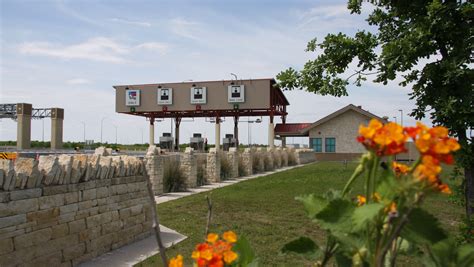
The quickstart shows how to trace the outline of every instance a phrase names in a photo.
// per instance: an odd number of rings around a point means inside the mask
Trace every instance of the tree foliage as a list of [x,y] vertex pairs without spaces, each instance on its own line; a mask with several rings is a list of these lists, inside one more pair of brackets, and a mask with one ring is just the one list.
[[[370,76],[374,76],[373,82],[385,84],[396,79],[401,86],[411,86],[410,99],[416,100],[416,108],[409,114],[419,120],[428,114],[435,124],[441,124],[450,129],[451,133],[459,138],[463,149],[457,154],[458,161],[465,168],[467,206],[468,214],[474,213],[474,144],[466,132],[474,127],[474,73],[472,69],[473,59],[474,6],[471,1],[442,0],[381,0],[369,2],[375,7],[366,20],[369,25],[377,28],[376,33],[360,30],[353,36],[342,34],[328,34],[320,44],[315,38],[308,43],[306,52],[320,52],[315,59],[308,61],[300,71],[290,68],[278,74],[279,85],[286,89],[302,89],[323,95],[343,96],[347,95],[347,87],[352,80],[358,87]],[[362,0],[349,0],[348,8],[352,14],[360,14],[363,7]],[[356,63],[355,73],[350,73],[349,66]]]

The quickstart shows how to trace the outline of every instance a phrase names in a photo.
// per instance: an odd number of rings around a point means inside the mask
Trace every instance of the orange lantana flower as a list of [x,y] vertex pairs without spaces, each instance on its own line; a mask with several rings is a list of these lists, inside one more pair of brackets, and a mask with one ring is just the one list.
[[411,137],[414,141],[418,149],[422,155],[429,155],[439,160],[448,164],[453,164],[453,159],[451,153],[460,149],[460,146],[456,139],[449,137],[449,133],[447,128],[440,126],[429,128],[422,124],[423,123],[418,122],[416,127],[407,127],[404,129],[405,133]]
[[233,245],[237,240],[237,236],[233,231],[228,231],[223,234],[223,238],[226,240],[219,239],[219,236],[213,232],[207,235],[206,242],[196,245],[195,249],[192,253],[192,257],[195,261],[195,265],[202,267],[206,266],[211,267],[220,267],[224,266],[224,263],[230,264],[238,258],[238,255],[232,249]]
[[228,232],[224,232],[223,237],[223,239],[227,241],[227,242],[234,243],[237,241],[237,235],[232,231],[226,231]]
[[217,234],[213,233],[209,233],[207,236],[207,240],[206,241],[210,243],[213,243],[217,241],[219,237]]
[[361,195],[357,195],[357,204],[358,206],[362,206],[362,205],[366,204],[367,200],[365,196]]
[[406,174],[410,171],[410,167],[404,164],[398,163],[394,161],[393,163],[392,161],[392,167],[395,172],[396,175],[402,175]]
[[170,259],[168,266],[171,267],[183,267],[183,259],[182,255],[178,255],[175,257]]
[[372,119],[367,127],[361,125],[359,128],[359,135],[357,139],[362,144],[368,149],[374,151],[378,156],[391,155],[397,154],[406,151],[404,145],[408,137],[404,132],[403,127],[395,123],[390,122],[384,125],[379,121],[375,119]]
[[234,252],[230,250],[229,251],[225,251],[223,254],[224,259],[225,263],[230,264],[237,259],[238,255]]

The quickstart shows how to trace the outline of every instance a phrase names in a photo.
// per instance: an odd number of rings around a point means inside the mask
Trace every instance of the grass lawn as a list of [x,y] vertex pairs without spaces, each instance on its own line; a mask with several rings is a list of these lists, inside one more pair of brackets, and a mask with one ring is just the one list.
[[[210,193],[213,204],[213,212],[211,232],[221,233],[227,230],[232,230],[239,234],[247,237],[260,260],[261,266],[307,266],[312,264],[311,260],[295,254],[287,255],[279,253],[282,246],[286,243],[303,235],[310,237],[320,245],[324,245],[325,236],[324,232],[308,219],[300,202],[294,200],[295,196],[312,193],[323,194],[330,188],[341,189],[351,174],[355,166],[350,164],[346,170],[341,163],[317,163],[247,181],[209,192],[195,195],[158,205],[158,212],[161,224],[173,229],[189,237],[188,239],[167,250],[168,257],[176,256],[179,252],[187,259],[186,266],[192,266],[190,255],[196,243],[203,242],[206,222],[207,206],[205,195]],[[436,195],[427,199],[424,204],[427,209],[441,219],[442,226],[452,235],[457,231],[457,222],[463,213],[463,209],[451,203],[446,196]],[[159,264],[160,258],[155,255],[136,266],[155,266]],[[417,265],[411,259],[402,259],[401,265]],[[357,187],[362,190],[362,183],[358,183]]]

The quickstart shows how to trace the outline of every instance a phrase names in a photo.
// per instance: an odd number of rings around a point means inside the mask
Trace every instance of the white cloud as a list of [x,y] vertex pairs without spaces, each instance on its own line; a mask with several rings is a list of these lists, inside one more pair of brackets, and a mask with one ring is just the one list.
[[177,17],[179,18],[175,18],[170,21],[171,31],[177,35],[187,38],[192,39],[198,39],[198,37],[194,34],[193,33],[199,23],[181,18]]
[[150,27],[153,25],[150,23],[145,21],[131,20],[123,18],[111,18],[110,21],[126,24],[143,27]]
[[148,42],[135,45],[124,44],[112,39],[105,37],[96,37],[77,44],[68,45],[45,42],[29,42],[19,45],[19,49],[20,53],[28,55],[49,56],[68,60],[73,59],[79,59],[96,61],[114,63],[122,63],[127,61],[125,56],[133,51],[148,50],[158,51],[163,55],[169,47],[166,44],[157,42]]
[[66,59],[84,59],[98,61],[117,63],[125,61],[123,55],[129,52],[128,48],[113,40],[105,37],[97,37],[85,41],[81,43],[67,46],[68,45],[60,45],[47,42],[30,42],[21,44],[19,48],[20,52],[24,54],[48,56]]
[[91,81],[86,79],[80,78],[72,78],[74,79],[70,79],[66,81],[67,84],[72,85],[79,85],[90,84],[91,82]]
[[158,42],[148,42],[140,44],[134,47],[137,49],[141,49],[158,52],[159,53],[163,55],[164,53],[165,55],[168,50],[169,46],[167,44]]

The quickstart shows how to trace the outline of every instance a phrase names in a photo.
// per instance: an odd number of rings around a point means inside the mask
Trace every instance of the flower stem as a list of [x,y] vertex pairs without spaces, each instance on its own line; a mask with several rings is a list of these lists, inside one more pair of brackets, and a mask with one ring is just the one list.
[[356,179],[358,177],[363,173],[364,169],[364,165],[362,163],[360,164],[359,164],[350,178],[346,184],[344,188],[342,193],[342,197],[344,197],[349,190],[351,186]]
[[380,158],[376,156],[373,162],[373,164],[371,170],[371,175],[370,173],[371,179],[370,177],[372,185],[371,188],[370,195],[367,195],[367,199],[371,198],[373,195],[375,191],[376,187],[376,181],[377,171],[380,159]]

